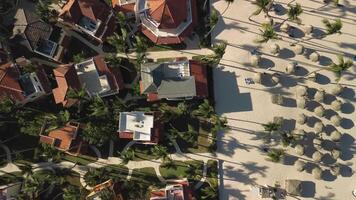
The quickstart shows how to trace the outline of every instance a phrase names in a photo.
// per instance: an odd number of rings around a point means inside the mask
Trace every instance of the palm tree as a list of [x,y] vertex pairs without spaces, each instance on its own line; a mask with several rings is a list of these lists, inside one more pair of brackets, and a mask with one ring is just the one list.
[[114,69],[118,68],[122,68],[130,72],[133,72],[133,70],[127,67],[122,64],[122,57],[119,57],[113,54],[108,54],[105,56],[105,60],[108,65],[109,68]]
[[46,128],[46,130],[53,130],[63,126],[68,122],[70,121],[70,114],[66,109],[65,111],[61,111],[57,114],[53,114],[51,113],[45,114],[44,118],[46,119],[47,123],[48,125],[49,123],[49,127]]
[[52,1],[50,0],[39,0],[37,4],[36,3],[36,7],[35,11],[38,16],[44,21],[48,23],[54,23],[57,21],[58,13],[51,7]]
[[37,66],[34,65],[30,63],[31,64],[27,64],[22,67],[22,68],[25,74],[26,73],[30,73],[38,71],[37,70]]
[[225,117],[220,117],[216,115],[213,115],[212,119],[213,126],[211,130],[211,132],[215,132],[216,133],[220,131],[227,131],[225,130],[229,129],[227,124],[228,124],[227,118]]
[[62,195],[63,200],[67,200],[80,199],[80,190],[78,189],[79,188],[71,185],[69,185],[63,189],[63,197]]
[[251,21],[251,17],[254,16],[258,15],[262,12],[264,12],[268,17],[269,15],[268,13],[270,9],[273,2],[272,0],[256,0],[256,1],[252,3],[255,4],[257,6],[257,10],[250,15],[248,19]]
[[208,184],[209,182],[209,186],[202,189],[202,194],[201,198],[204,200],[209,200],[218,199],[218,192],[219,194],[218,187],[218,180],[216,179],[209,179]]
[[188,104],[186,103],[188,102],[183,101],[185,102],[180,102],[177,106],[177,114],[180,116],[184,116],[188,115],[189,111],[190,113],[190,108]]
[[269,41],[269,40],[280,39],[280,37],[278,37],[278,35],[275,31],[273,26],[270,24],[262,24],[262,29],[260,29],[261,34],[261,38],[260,38],[254,41],[257,43],[265,43]]
[[262,124],[262,125],[264,128],[264,130],[270,133],[277,131],[281,128],[281,124],[273,122],[269,122],[266,124]]
[[193,111],[193,115],[202,117],[208,119],[210,119],[215,113],[214,108],[212,107],[207,99],[205,99],[203,103],[202,103],[197,107],[199,108]]
[[144,53],[136,53],[136,63],[135,67],[136,65],[136,70],[139,72],[141,68],[141,65],[147,61],[146,54]]
[[18,166],[20,168],[21,172],[27,180],[28,179],[33,179],[33,166],[32,168],[31,164],[23,163],[22,164]]
[[85,56],[84,52],[80,52],[80,53],[74,55],[73,58],[73,62],[76,63],[80,63],[84,61],[85,61]]
[[116,20],[122,28],[126,23],[126,15],[121,11],[117,13],[116,16]]
[[300,20],[299,15],[303,13],[303,10],[300,4],[297,3],[295,6],[291,5],[287,5],[289,6],[288,12],[287,10],[288,20],[289,20],[297,22],[299,25],[301,22],[301,18]]
[[118,152],[122,161],[123,164],[127,164],[129,161],[134,159],[135,155],[135,151],[132,149],[128,149],[121,152]]
[[107,188],[103,189],[105,190],[100,191],[100,192],[99,196],[101,200],[110,200],[115,199],[113,192],[111,190]]
[[107,105],[101,97],[97,95],[98,96],[94,97],[92,104],[89,107],[90,113],[91,111],[90,116],[97,118],[100,118],[108,115],[109,113],[109,109]]
[[268,152],[267,156],[270,157],[267,159],[273,162],[280,162],[284,154],[284,150],[282,149],[272,149]]
[[337,33],[341,34],[341,30],[343,26],[342,21],[339,19],[337,19],[333,22],[331,22],[327,19],[323,19],[322,21],[326,28],[327,34],[327,35],[331,35]]
[[210,28],[210,29],[205,35],[206,38],[213,30],[218,22],[219,18],[219,16],[216,10],[213,9],[210,14],[209,22]]
[[152,153],[158,157],[156,158],[161,158],[164,162],[167,159],[169,159],[168,149],[165,147],[161,145],[155,145],[153,149],[152,148]]
[[33,200],[37,199],[39,192],[43,190],[43,186],[44,184],[43,180],[42,180],[38,177],[34,177],[31,179],[26,179],[25,183],[23,185],[23,189],[25,193],[29,196],[31,196],[31,199]]
[[349,59],[350,60],[345,60],[343,56],[341,55],[337,55],[338,63],[336,63],[332,62],[332,63],[329,67],[330,72],[331,70],[335,74],[337,78],[336,80],[339,81],[341,79],[342,73],[348,69],[353,65],[353,61]]
[[168,122],[175,119],[179,117],[179,116],[178,112],[173,109],[166,104],[167,103],[163,103],[159,105],[161,106],[159,108],[160,116],[160,121],[162,121],[164,123]]
[[197,164],[188,164],[188,166],[185,172],[186,172],[188,178],[192,180],[199,181],[202,177],[202,170],[201,165]]
[[147,47],[148,48],[146,39],[142,37],[137,36],[135,37],[136,39],[136,53],[144,53],[147,51]]
[[235,1],[233,0],[224,0],[227,4],[227,6],[223,12],[222,11],[221,16],[223,16],[228,9],[230,5]]
[[118,54],[119,53],[125,53],[125,54],[128,58],[127,52],[126,35],[119,35],[116,33],[114,33],[114,35],[107,38],[107,42],[111,45],[114,46]]
[[78,103],[78,113],[82,112],[81,111],[83,102],[87,101],[89,100],[87,91],[82,87],[83,88],[77,89],[69,88],[69,90],[67,92],[66,97],[72,99],[76,100]]

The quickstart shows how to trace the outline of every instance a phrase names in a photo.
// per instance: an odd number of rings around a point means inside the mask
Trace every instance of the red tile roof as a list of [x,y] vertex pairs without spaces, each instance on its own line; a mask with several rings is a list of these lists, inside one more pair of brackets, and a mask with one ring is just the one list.
[[23,93],[23,91],[18,81],[20,74],[16,67],[11,63],[10,62],[0,66],[0,98],[5,97],[7,96],[18,102],[20,102],[26,99],[26,98]]
[[198,98],[205,98],[209,96],[208,88],[207,71],[207,66],[196,61],[191,60],[189,61],[190,67],[190,71],[191,75],[195,77],[196,93]]
[[127,13],[131,12],[135,12],[134,7],[135,9],[135,2],[131,3],[127,3],[127,4],[120,5],[120,0],[112,0],[112,5],[115,10],[120,11]]
[[57,83],[58,87],[54,89],[53,88],[53,93],[55,101],[57,104],[61,103],[64,107],[69,107],[75,104],[78,101],[71,99],[67,99],[66,97],[67,93],[70,88],[78,90],[82,88],[80,83],[73,64],[67,64],[65,65],[61,65],[57,67],[57,68],[53,70]]
[[[113,16],[109,19],[110,15],[112,12],[110,7],[104,3],[99,0],[69,0],[64,6],[60,12],[59,16],[63,21],[68,23],[77,24],[82,16],[84,16],[96,22],[101,21],[101,23],[97,30],[95,34],[96,37],[101,38],[101,35],[103,35],[102,39],[113,33],[115,29],[115,17]],[[103,34],[104,30],[106,32]]]

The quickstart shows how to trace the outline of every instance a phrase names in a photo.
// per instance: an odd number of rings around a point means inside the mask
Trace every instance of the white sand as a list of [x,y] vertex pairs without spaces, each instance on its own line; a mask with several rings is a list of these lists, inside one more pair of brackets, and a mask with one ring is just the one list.
[[[263,86],[259,84],[247,85],[243,79],[253,77],[254,71],[273,73],[262,68],[258,69],[246,66],[249,61],[250,51],[259,45],[253,42],[259,32],[259,25],[248,20],[248,16],[254,11],[255,7],[248,0],[235,0],[215,29],[215,40],[225,40],[231,44],[227,49],[224,58],[220,67],[214,71],[216,108],[219,113],[229,118],[229,124],[233,129],[222,137],[219,143],[219,157],[222,161],[224,173],[220,180],[221,188],[220,200],[233,199],[256,199],[249,191],[249,186],[254,183],[262,185],[266,184],[273,185],[277,181],[284,185],[284,179],[296,179],[315,182],[315,193],[314,197],[299,199],[322,199],[351,200],[356,198],[352,196],[352,190],[356,188],[356,177],[355,173],[351,176],[344,172],[334,180],[315,180],[310,171],[298,172],[295,165],[276,164],[265,160],[265,156],[257,149],[263,143],[257,132],[263,130],[260,124],[272,121],[274,116],[282,116],[286,119],[296,119],[299,113],[303,113],[309,116],[316,116],[313,112],[303,109],[276,105],[271,103],[270,97],[272,93],[279,94],[295,99],[295,86],[291,78],[282,78],[283,86]],[[317,50],[321,57],[323,65],[311,62],[307,57],[291,53],[292,47],[288,46],[293,41],[283,34],[283,41],[277,41],[281,48],[283,57],[279,56],[270,56],[268,48],[271,44],[262,44],[263,60],[264,65],[273,65],[272,70],[284,72],[286,64],[296,60],[304,69],[310,72],[320,68],[327,68],[326,64],[329,59],[335,60],[337,54],[343,54],[350,57],[356,54],[356,0],[344,0],[349,4],[343,11],[331,5],[317,12],[309,12],[313,9],[323,5],[322,0],[296,0],[303,5],[304,12],[301,16],[304,24],[324,28],[321,22],[323,18],[333,19],[339,15],[343,22],[342,35],[331,35],[321,40],[315,39],[301,44],[308,49]],[[353,112],[342,113],[341,111],[337,112],[341,117],[345,118],[347,123],[337,128],[341,133],[348,134],[343,141],[343,149],[348,155],[337,161],[356,172],[355,142],[356,134],[355,88],[356,84],[355,74],[356,70],[354,65],[342,78],[340,83],[348,86],[350,95],[346,98],[337,98],[347,103]],[[324,75],[323,84],[318,84],[310,81],[298,82],[298,84],[318,89],[324,88],[328,94],[335,81],[335,77],[331,72],[324,70],[317,73]],[[212,6],[221,12],[226,6],[225,1],[217,1]],[[313,130],[311,126],[294,123],[296,128],[301,128],[308,132]],[[320,119],[325,125],[332,123],[324,117]],[[252,19],[263,22],[263,14]],[[276,1],[285,7],[288,1]],[[329,109],[331,105],[323,103],[324,109]],[[271,12],[273,16],[284,19],[287,15],[277,16]],[[312,158],[304,156],[307,161]],[[281,21],[275,17],[273,21]],[[291,197],[287,199],[296,199]]]

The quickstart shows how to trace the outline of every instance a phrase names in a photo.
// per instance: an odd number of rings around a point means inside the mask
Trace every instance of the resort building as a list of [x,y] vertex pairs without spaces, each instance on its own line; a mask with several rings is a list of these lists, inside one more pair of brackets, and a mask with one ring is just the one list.
[[123,80],[119,69],[115,69],[109,68],[105,62],[104,58],[101,56],[97,56],[90,59],[77,64],[71,64],[61,65],[53,70],[57,83],[58,87],[53,90],[54,99],[57,104],[61,104],[65,107],[69,107],[77,103],[76,100],[67,98],[67,92],[71,89],[76,90],[85,89],[89,97],[99,95],[100,97],[104,97],[116,94],[123,88]]
[[[66,35],[64,31],[60,27],[56,26],[52,26],[46,23],[41,20],[32,12],[20,8],[17,11],[14,24],[13,33],[11,40],[12,43],[17,44],[25,47],[28,51],[52,60],[58,61],[62,59],[64,54],[65,49],[67,48],[70,42],[70,37]],[[24,53],[23,51],[19,52],[17,45],[14,51],[15,56],[27,56],[25,55],[15,55]],[[32,55],[27,55],[30,57]]]
[[106,37],[111,35],[115,30],[115,16],[111,8],[102,1],[100,0],[68,0],[60,12],[59,17],[59,22],[65,25],[70,27],[74,30],[89,36],[94,39],[100,43],[104,41]]
[[177,60],[171,62],[157,63],[146,63],[142,65],[141,70],[141,75],[140,90],[142,94],[147,94],[147,101],[156,101],[161,99],[174,100],[188,100],[194,98],[205,98],[209,96],[208,92],[207,71],[207,67],[196,61],[190,60],[181,60],[177,59]]
[[60,128],[53,130],[49,131],[48,135],[45,135],[47,124],[44,125],[41,131],[40,138],[40,142],[43,143],[48,144],[59,150],[67,153],[71,155],[78,155],[85,152],[86,150],[87,145],[82,139],[80,136],[82,131],[82,128],[80,123],[72,122],[68,122],[66,125]]
[[157,112],[153,113],[149,113],[134,111],[136,112],[121,112],[119,119],[119,128],[117,132],[119,137],[119,138],[137,141],[137,142],[147,144],[156,144],[159,142],[160,136],[162,129],[162,125],[158,119]]
[[151,195],[150,200],[193,200],[192,191],[190,187],[188,181],[183,180],[181,181],[175,181],[170,183],[172,184],[168,184],[164,189],[157,190],[153,190],[151,193]]
[[36,72],[28,73],[21,73],[19,66],[29,64],[28,60],[21,58],[15,63],[9,62],[4,64],[0,66],[0,99],[7,97],[11,98],[16,104],[25,104],[29,102],[32,102],[40,98],[45,96],[51,92],[50,84],[46,74],[43,69],[39,68]]
[[118,10],[128,13],[134,13],[136,17],[136,21],[140,23],[141,31],[145,35],[156,44],[178,44],[183,42],[185,37],[189,36],[197,23],[197,12],[195,0],[179,0],[181,1],[173,0],[112,0],[113,7]]

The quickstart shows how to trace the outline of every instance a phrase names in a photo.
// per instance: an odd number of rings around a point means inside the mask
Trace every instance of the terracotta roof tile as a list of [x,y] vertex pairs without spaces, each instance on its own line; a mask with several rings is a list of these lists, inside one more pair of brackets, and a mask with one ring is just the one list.
[[20,76],[19,72],[13,64],[9,62],[1,66],[0,67],[0,97],[4,97],[7,96],[18,102],[24,101],[26,97],[24,96],[23,89],[22,89],[20,84],[19,84],[18,80]]
[[108,67],[103,56],[97,56],[93,58],[99,74],[100,76],[102,75],[106,75],[108,79],[108,80],[111,90],[116,91],[117,91],[123,88],[124,82],[123,84],[123,79],[121,73],[119,69],[112,69]]
[[176,28],[185,20],[188,14],[187,11],[187,1],[183,0],[179,1],[179,3],[178,4],[176,0],[147,0],[147,2],[149,9],[149,13],[152,18],[161,25],[158,27],[163,29]]
[[195,77],[196,93],[198,98],[199,97],[208,97],[208,89],[207,70],[207,66],[200,63],[196,61],[191,60],[189,61],[190,65],[190,69],[191,75]]

